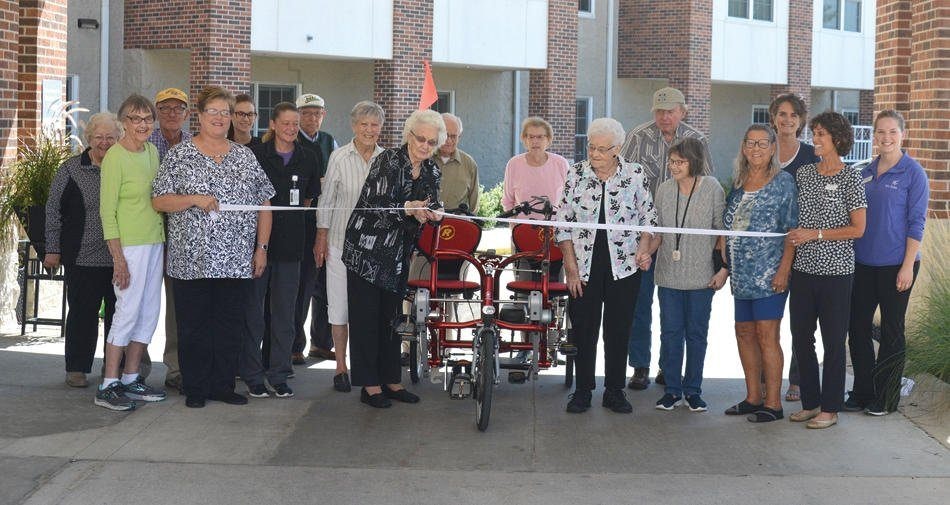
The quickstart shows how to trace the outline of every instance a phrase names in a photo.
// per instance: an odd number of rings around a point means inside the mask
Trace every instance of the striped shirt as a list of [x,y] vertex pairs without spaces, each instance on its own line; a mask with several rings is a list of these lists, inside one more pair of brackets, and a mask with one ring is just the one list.
[[702,133],[682,121],[678,126],[671,142],[667,142],[655,121],[650,121],[634,128],[628,132],[625,142],[621,150],[622,157],[628,161],[641,165],[643,169],[643,175],[651,194],[655,196],[657,189],[661,183],[670,178],[669,172],[666,167],[669,148],[676,141],[683,138],[697,138],[704,144],[704,150],[705,166],[701,175],[713,175],[712,164],[708,147],[708,140]]
[[166,153],[172,148],[191,139],[193,135],[190,131],[185,130],[181,130],[181,138],[179,142],[173,145],[171,145],[161,132],[160,128],[156,127],[148,139],[157,149],[160,162],[164,160]]
[[365,161],[356,148],[353,141],[333,151],[329,159],[326,175],[322,183],[322,192],[317,204],[320,209],[317,213],[317,229],[328,229],[328,245],[342,250],[348,221],[351,213],[357,202],[373,161],[384,149],[376,145],[369,161]]

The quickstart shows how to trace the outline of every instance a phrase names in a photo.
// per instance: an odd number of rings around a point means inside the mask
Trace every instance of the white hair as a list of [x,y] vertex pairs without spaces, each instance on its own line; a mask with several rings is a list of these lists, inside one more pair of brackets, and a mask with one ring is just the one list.
[[410,131],[422,125],[431,126],[437,130],[437,145],[433,147],[437,149],[443,145],[447,137],[446,127],[441,115],[437,112],[430,109],[424,110],[417,110],[413,112],[405,122],[402,134],[402,143],[405,144],[409,142],[410,136]]
[[459,128],[459,136],[463,131],[463,124],[461,119],[457,116],[448,112],[442,113],[443,119],[449,119],[453,120],[458,124]]
[[385,119],[385,114],[383,108],[374,102],[364,100],[355,104],[350,113],[351,123],[356,124],[363,116],[372,116],[377,118],[382,124]]
[[587,133],[588,139],[595,136],[606,136],[611,139],[611,144],[615,146],[621,146],[625,139],[625,132],[621,123],[615,119],[606,117],[593,120],[589,126]]
[[116,115],[110,112],[99,112],[90,117],[84,128],[84,135],[87,145],[91,145],[93,136],[102,129],[110,127],[117,133],[116,138],[121,137],[123,130],[121,123],[117,119]]

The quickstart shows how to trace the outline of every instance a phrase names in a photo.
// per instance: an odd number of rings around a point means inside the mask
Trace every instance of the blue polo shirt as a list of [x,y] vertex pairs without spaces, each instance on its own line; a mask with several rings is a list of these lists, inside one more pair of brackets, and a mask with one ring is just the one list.
[[[929,185],[925,170],[905,152],[898,163],[881,176],[876,175],[880,156],[861,171],[868,203],[865,233],[854,245],[856,262],[869,266],[895,266],[903,263],[908,238],[922,241],[929,197]],[[921,257],[918,251],[917,260]]]

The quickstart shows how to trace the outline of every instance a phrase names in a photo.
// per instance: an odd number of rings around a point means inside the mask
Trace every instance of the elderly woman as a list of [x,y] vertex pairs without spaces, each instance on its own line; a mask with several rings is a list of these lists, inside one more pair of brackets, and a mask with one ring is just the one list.
[[[103,235],[112,258],[116,305],[111,328],[105,346],[105,370],[102,383],[95,397],[95,404],[113,410],[132,410],[135,406],[134,400],[159,401],[166,399],[165,392],[151,387],[139,379],[139,365],[154,332],[160,311],[164,236],[162,218],[150,205],[150,187],[159,165],[157,148],[147,141],[152,132],[156,114],[155,108],[150,101],[139,95],[131,95],[121,104],[118,115],[124,130],[122,138],[108,150],[102,160],[99,207]],[[120,381],[119,368],[124,353],[125,365]]]
[[[870,415],[881,416],[896,410],[900,397],[899,390],[905,359],[904,321],[910,294],[920,266],[920,247],[924,232],[929,192],[927,176],[920,164],[901,150],[905,129],[904,118],[895,110],[884,110],[874,119],[874,139],[880,155],[861,171],[867,202],[867,225],[864,235],[855,242],[855,272],[851,311],[849,344],[854,375],[853,389],[843,409],[856,412],[863,409]],[[876,358],[871,337],[873,315],[879,306],[881,310],[881,343]]]
[[[805,102],[798,96],[794,94],[784,94],[774,98],[769,107],[769,112],[771,125],[777,135],[777,156],[780,167],[795,177],[798,168],[806,164],[817,163],[820,159],[815,155],[813,146],[798,140],[807,122],[807,110]],[[793,348],[789,365],[789,387],[785,395],[785,400],[795,402],[800,401],[799,376],[797,358]]]
[[[553,138],[553,129],[547,121],[538,117],[529,117],[522,122],[521,139],[527,152],[512,157],[506,165],[503,186],[502,206],[505,211],[510,210],[520,203],[529,200],[535,196],[547,196],[552,204],[560,201],[569,166],[568,161],[560,155],[548,152]],[[528,218],[541,218],[539,214],[531,214]]]
[[257,120],[258,115],[256,111],[256,107],[251,96],[246,94],[239,94],[235,98],[234,112],[227,139],[234,142],[248,147],[252,147],[261,143],[260,139],[252,135],[253,128]]
[[[735,308],[735,329],[739,355],[745,377],[747,397],[724,412],[728,415],[746,415],[749,422],[770,422],[784,417],[780,394],[784,359],[779,339],[779,329],[784,313],[794,248],[781,237],[730,237],[726,242]],[[797,193],[793,177],[779,167],[776,152],[776,136],[769,126],[756,124],[748,127],[740,144],[734,172],[734,188],[728,197],[723,217],[723,228],[727,230],[784,233],[798,225]],[[765,376],[765,397],[764,404],[761,378]]]
[[[707,405],[700,395],[713,293],[724,285],[729,272],[723,265],[722,240],[714,236],[667,234],[656,235],[650,250],[657,250],[655,273],[661,316],[661,338],[665,361],[659,365],[665,372],[665,394],[655,403],[658,410],[672,410],[685,398],[690,410],[696,412],[707,411]],[[705,146],[699,139],[685,138],[675,142],[668,151],[667,166],[671,177],[658,186],[655,199],[659,226],[676,228],[722,229],[722,216],[724,208],[724,191],[715,177],[703,175],[705,164]],[[683,370],[684,343],[686,358],[685,376]]]
[[238,211],[218,212],[220,204],[253,205],[269,205],[276,191],[250,150],[226,139],[234,102],[233,95],[221,88],[208,86],[196,97],[200,133],[169,152],[162,164],[152,186],[152,204],[156,210],[167,213],[168,239],[167,275],[172,278],[178,329],[182,385],[187,407],[200,409],[208,399],[238,405],[247,403],[247,398],[234,391],[238,362],[245,325],[245,307],[252,277],[260,277],[266,265],[271,219],[270,211]]
[[[640,270],[649,268],[652,260],[650,255],[651,233],[628,230],[599,230],[568,228],[558,230],[556,238],[563,255],[567,284],[571,295],[569,308],[576,350],[576,387],[567,406],[567,412],[580,413],[590,409],[592,391],[595,387],[594,372],[598,336],[603,312],[605,368],[603,406],[619,413],[630,413],[633,409],[624,394],[627,346],[640,280]],[[608,118],[599,118],[591,123],[588,132],[588,159],[574,165],[569,172],[557,214],[557,220],[578,223],[648,226],[656,224],[656,212],[639,165],[627,162],[617,154],[626,134],[618,121]]]
[[[790,416],[792,422],[807,422],[807,428],[821,429],[836,425],[844,396],[846,358],[845,341],[848,330],[855,262],[853,241],[864,234],[867,202],[860,173],[847,167],[840,157],[849,153],[853,143],[852,127],[845,117],[835,112],[825,112],[810,120],[815,152],[821,159],[820,163],[801,166],[796,175],[800,213],[799,227],[789,232],[787,239],[795,248],[790,297],[790,325],[801,377],[802,410]],[[815,333],[818,323],[821,327],[824,356],[822,378],[819,382],[819,364],[815,349]]]
[[102,301],[105,300],[105,334],[108,339],[115,307],[115,295],[111,281],[113,276],[112,259],[103,237],[102,223],[99,217],[100,166],[107,151],[121,135],[121,127],[114,114],[105,112],[92,115],[85,128],[86,149],[82,153],[67,160],[54,176],[46,206],[46,252],[43,265],[52,270],[64,265],[66,282],[69,286],[66,295],[69,308],[65,324],[65,348],[66,384],[72,387],[85,387],[89,385],[85,374],[90,373],[98,338],[98,315]]
[[342,260],[347,270],[347,293],[348,313],[361,315],[349,320],[352,338],[352,384],[362,386],[361,401],[375,408],[390,408],[392,399],[408,403],[418,403],[419,397],[407,391],[401,384],[400,349],[401,339],[393,332],[405,289],[410,255],[422,223],[437,218],[428,206],[438,203],[440,172],[430,157],[446,139],[446,128],[441,115],[431,110],[419,110],[410,115],[403,128],[403,146],[382,151],[373,162],[355,207],[349,218],[344,237]]
[[351,386],[346,360],[348,329],[347,274],[342,259],[344,236],[351,211],[356,205],[373,162],[383,149],[377,144],[385,116],[383,109],[371,101],[361,101],[351,109],[350,118],[353,137],[351,142],[335,150],[330,157],[321,195],[317,220],[317,234],[313,254],[318,267],[326,266],[328,301],[328,314],[335,351],[336,369],[333,381],[334,390],[341,392],[350,392]]

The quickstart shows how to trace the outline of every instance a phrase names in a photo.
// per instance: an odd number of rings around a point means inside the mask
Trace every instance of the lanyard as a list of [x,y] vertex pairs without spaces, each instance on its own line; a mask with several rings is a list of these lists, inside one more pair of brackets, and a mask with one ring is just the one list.
[[[679,219],[679,211],[680,193],[678,183],[676,185],[676,211],[674,221],[674,223],[677,228],[681,228],[685,227],[686,217],[693,193],[695,192],[696,185],[698,180],[698,176],[693,178],[694,180],[684,210],[682,222]],[[676,235],[675,251],[679,251],[679,245],[682,234],[678,233]]]

